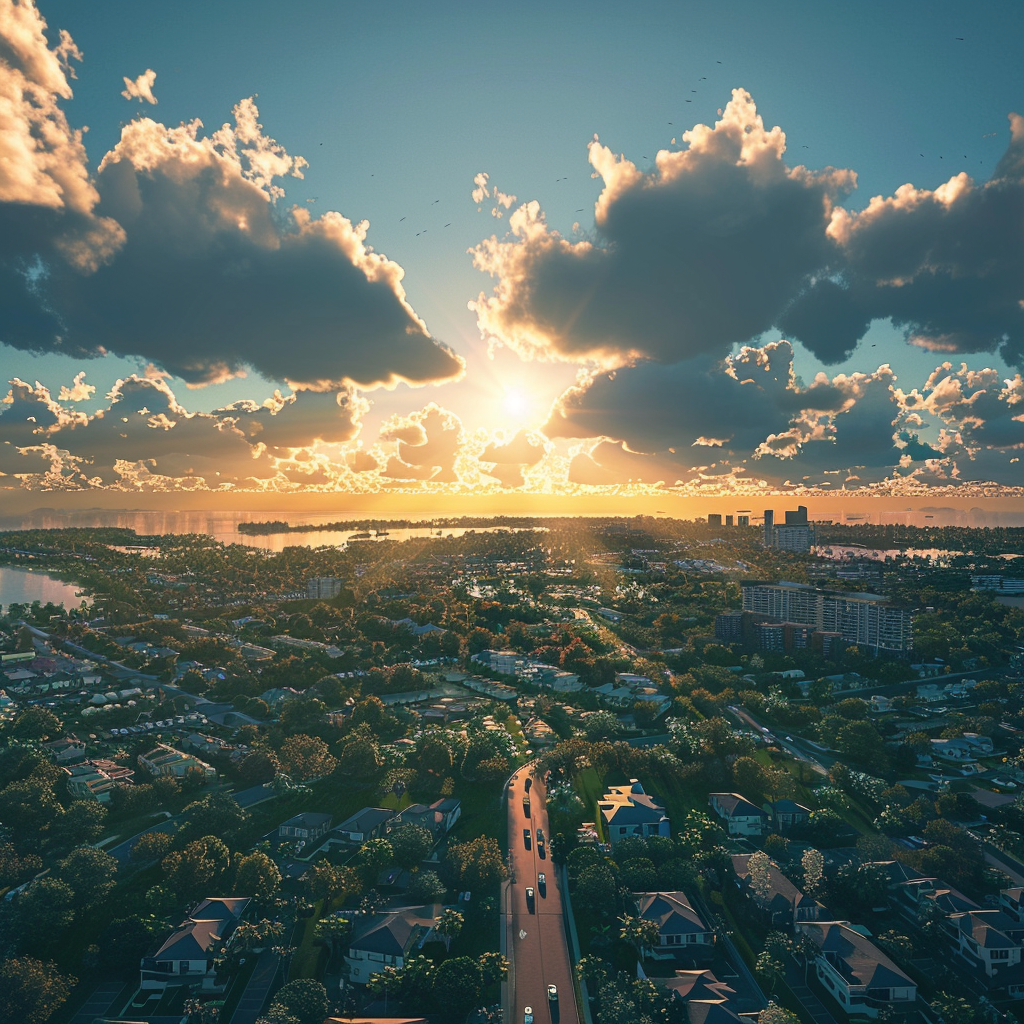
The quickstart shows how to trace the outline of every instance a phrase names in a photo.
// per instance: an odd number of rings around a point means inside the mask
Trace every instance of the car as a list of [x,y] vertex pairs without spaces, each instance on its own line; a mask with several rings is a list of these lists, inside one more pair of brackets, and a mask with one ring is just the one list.
[[788,734],[785,738],[786,742],[792,743],[794,742],[793,737],[789,735]]
[[525,785],[524,787],[527,792],[531,789],[532,783],[532,776],[527,776],[525,780]]
[[547,997],[550,1002],[557,1002],[558,998],[557,986],[554,984],[549,984],[547,987]]
[[532,903],[535,897],[535,891],[533,887],[526,887],[526,897],[528,904]]
[[524,846],[526,850],[530,850],[532,843],[532,831],[528,828],[523,828],[523,834]]
[[546,893],[546,874],[542,872],[537,875],[537,887],[543,897]]
[[527,1005],[524,1009],[524,1024],[533,1024],[534,1018],[532,1006]]
[[536,831],[537,835],[537,839],[540,844],[545,840],[543,828],[538,827]]
[[545,845],[543,840],[538,840],[537,845],[537,853],[540,858],[544,859],[546,855],[545,849]]

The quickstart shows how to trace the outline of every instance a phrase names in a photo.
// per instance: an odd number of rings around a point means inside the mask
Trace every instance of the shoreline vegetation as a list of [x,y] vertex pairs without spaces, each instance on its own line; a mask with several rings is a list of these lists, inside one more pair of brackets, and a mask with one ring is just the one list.
[[237,524],[238,533],[249,535],[266,535],[286,533],[338,532],[367,534],[371,531],[384,532],[390,529],[408,529],[439,530],[454,528],[466,529],[502,527],[518,530],[538,528],[544,523],[543,519],[530,517],[475,516],[469,517],[440,518],[427,520],[380,519],[357,520],[310,524],[293,524],[279,520],[256,522],[241,522]]

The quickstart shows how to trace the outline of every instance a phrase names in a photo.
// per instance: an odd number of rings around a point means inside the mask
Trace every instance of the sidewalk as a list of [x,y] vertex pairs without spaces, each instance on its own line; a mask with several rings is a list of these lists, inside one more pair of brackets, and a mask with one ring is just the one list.
[[809,1015],[813,1018],[815,1024],[837,1024],[835,1019],[825,1006],[805,983],[802,969],[794,961],[792,957],[786,957],[785,972],[785,979],[791,990]]
[[71,1019],[70,1024],[91,1024],[98,1017],[103,1017],[111,1010],[113,1001],[121,991],[124,986],[124,981],[112,980],[100,983],[90,996]]

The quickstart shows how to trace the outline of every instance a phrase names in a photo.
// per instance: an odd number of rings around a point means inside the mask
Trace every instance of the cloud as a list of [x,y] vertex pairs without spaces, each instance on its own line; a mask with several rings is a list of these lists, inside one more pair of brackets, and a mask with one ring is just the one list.
[[142,101],[155,106],[158,102],[153,92],[153,87],[156,77],[156,71],[148,69],[133,81],[127,77],[122,77],[126,88],[120,93],[125,99]]
[[403,268],[367,245],[368,222],[354,223],[335,211],[314,218],[307,209],[279,210],[283,177],[301,177],[307,163],[264,134],[251,98],[235,105],[234,121],[205,136],[199,120],[171,128],[143,116],[131,122],[91,176],[80,132],[73,130],[59,104],[71,97],[67,61],[81,56],[68,35],[53,49],[45,42],[45,23],[32,5],[0,1],[0,247],[0,340],[21,350],[87,357],[109,352],[139,357],[196,385],[224,380],[253,368],[268,377],[308,389],[335,390],[351,382],[366,387],[435,382],[460,377],[465,363],[432,336],[405,298]]
[[854,187],[853,172],[828,168],[818,173],[784,163],[785,137],[780,128],[766,129],[749,94],[738,88],[714,128],[700,124],[682,135],[688,149],[658,151],[653,172],[645,173],[595,140],[589,146],[589,161],[605,184],[596,206],[596,237],[573,242],[549,228],[537,202],[522,205],[509,217],[510,237],[486,239],[473,250],[474,265],[496,279],[492,296],[481,294],[473,304],[481,333],[529,357],[598,362],[610,368],[645,358],[671,363],[701,355],[723,355],[732,344],[746,342],[771,327],[797,292],[832,259],[837,246],[827,233],[836,199]]
[[525,486],[525,481],[522,468],[536,465],[546,453],[544,444],[530,438],[526,431],[519,431],[508,443],[491,442],[478,457],[478,462],[484,466],[491,466],[482,471],[487,475],[500,481],[502,486],[512,488]]
[[1024,117],[1010,114],[1011,140],[991,179],[980,185],[962,172],[932,191],[904,184],[890,197],[875,196],[862,211],[834,210],[828,233],[840,250],[833,277],[821,279],[797,297],[779,325],[826,361],[836,361],[849,355],[873,318],[889,318],[913,345],[940,352],[999,352],[1008,364],[1024,365],[1024,308],[1020,283],[1024,276],[1024,246],[1020,243],[1024,216]]
[[275,395],[265,403],[241,402],[209,414],[185,410],[164,380],[133,376],[118,380],[107,397],[107,405],[90,415],[63,407],[61,401],[75,401],[75,389],[94,391],[78,374],[73,389],[63,388],[58,402],[44,386],[15,379],[0,408],[0,474],[20,474],[28,484],[40,485],[38,474],[49,473],[59,461],[64,483],[84,486],[208,487],[263,487],[293,481],[307,486],[328,481],[330,459],[316,448],[322,444],[340,444],[354,438],[366,403],[347,393],[332,394],[303,391],[290,396]]
[[59,402],[82,402],[88,400],[96,392],[96,387],[85,383],[86,371],[81,371],[74,376],[72,387],[61,386],[58,398]]
[[434,403],[429,403],[425,408],[406,417],[396,417],[384,424],[381,430],[381,438],[386,441],[398,441],[398,452],[388,460],[381,477],[404,481],[431,481],[435,483],[456,483],[459,478],[454,465],[463,439],[461,422],[457,416]]

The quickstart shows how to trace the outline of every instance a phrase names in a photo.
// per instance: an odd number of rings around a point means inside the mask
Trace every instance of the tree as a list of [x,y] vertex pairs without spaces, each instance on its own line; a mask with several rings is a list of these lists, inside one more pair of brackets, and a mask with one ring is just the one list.
[[629,890],[635,892],[654,891],[658,885],[658,875],[653,863],[649,857],[644,856],[628,859],[622,863],[620,871],[622,883]]
[[127,918],[116,919],[101,933],[99,942],[100,954],[100,962],[106,967],[118,973],[126,973],[138,970],[140,952],[146,950],[156,933],[157,925],[153,919],[134,915]]
[[409,887],[408,892],[410,899],[418,903],[425,904],[429,903],[442,902],[448,889],[435,871],[424,871],[416,874]]
[[351,932],[352,924],[350,919],[340,914],[333,914],[319,920],[315,926],[315,934],[317,939],[326,943],[333,954],[336,947],[341,945]]
[[322,1024],[328,1014],[329,1005],[326,988],[319,982],[309,979],[297,979],[286,984],[278,992],[273,1001],[272,1009],[277,1009],[295,1018],[299,1024]]
[[624,915],[618,919],[621,926],[619,934],[620,939],[628,943],[634,947],[638,957],[642,957],[644,950],[658,945],[660,931],[656,922],[630,915]]
[[141,836],[133,845],[130,852],[131,860],[138,864],[144,864],[157,859],[161,859],[168,851],[172,842],[172,837],[164,832],[149,832]]
[[20,957],[0,963],[0,1024],[43,1024],[64,1004],[78,979],[72,976],[62,974],[53,963],[46,963],[27,957]]
[[304,881],[311,899],[315,901],[329,903],[360,891],[362,887],[357,872],[352,868],[332,865],[325,861],[320,861],[305,874]]
[[375,838],[363,843],[356,855],[356,860],[360,870],[367,884],[373,884],[380,872],[390,866],[395,860],[394,851],[390,840],[381,838]]
[[496,886],[506,877],[507,871],[502,853],[496,839],[486,836],[481,836],[467,842],[452,845],[448,852],[448,861],[451,866],[460,886],[467,890],[477,893]]
[[390,833],[388,839],[392,847],[395,862],[405,869],[412,869],[428,856],[433,845],[433,836],[428,828],[408,822],[401,825]]
[[799,1024],[800,1019],[797,1015],[786,1009],[777,1005],[774,1001],[769,1001],[768,1006],[761,1010],[758,1015],[757,1024]]
[[253,897],[260,903],[267,903],[278,890],[281,882],[281,874],[275,862],[264,852],[258,850],[238,860],[234,888],[236,893]]
[[772,864],[769,857],[762,851],[757,851],[749,857],[747,867],[749,875],[749,882],[752,894],[759,907],[764,908],[768,905],[772,894],[771,875]]
[[75,849],[59,864],[59,876],[72,887],[75,894],[73,906],[77,909],[93,907],[104,901],[115,888],[118,863],[114,856],[90,846],[83,846]]
[[769,982],[772,993],[783,974],[784,967],[783,962],[767,950],[763,950],[757,957],[755,963],[755,973]]
[[248,812],[241,808],[234,799],[224,793],[211,793],[187,805],[182,812],[184,820],[174,838],[175,846],[182,847],[190,841],[209,836],[220,836],[225,842],[234,843],[240,838],[243,829],[249,818]]
[[271,750],[258,749],[251,752],[242,759],[238,766],[239,779],[244,786],[250,787],[271,782],[278,771],[278,760]]
[[63,723],[52,711],[44,707],[29,707],[19,712],[11,724],[11,734],[19,739],[40,740],[52,739],[59,736],[63,729]]
[[53,941],[70,924],[74,916],[75,892],[67,882],[60,879],[47,877],[32,882],[24,892],[17,897],[16,907],[24,932],[38,939]]
[[435,932],[443,938],[445,942],[446,951],[450,951],[451,940],[459,935],[464,924],[464,918],[462,914],[450,908],[446,908],[442,912],[435,926]]
[[166,887],[182,901],[187,902],[200,898],[217,886],[228,867],[230,855],[227,846],[212,834],[186,844],[183,850],[170,852],[162,862]]
[[338,762],[329,752],[327,745],[322,739],[303,734],[297,734],[285,740],[279,752],[279,758],[283,772],[302,783],[330,775]]
[[501,982],[508,976],[509,968],[509,962],[504,955],[498,952],[484,952],[479,958],[483,985],[486,987]]
[[804,878],[804,887],[809,896],[816,897],[822,892],[824,884],[824,859],[820,851],[810,847],[803,854],[801,860]]
[[59,845],[66,849],[81,845],[94,843],[103,833],[108,812],[106,807],[93,800],[75,800],[65,810],[59,821]]
[[478,1003],[483,981],[481,966],[475,959],[464,956],[444,960],[434,971],[432,987],[435,1004],[446,1009],[446,1014],[452,1019],[461,1019]]
[[582,869],[577,879],[574,896],[581,908],[593,913],[603,913],[613,906],[616,893],[615,877],[606,863],[598,863]]
[[377,774],[381,767],[381,760],[377,743],[371,737],[357,736],[348,741],[343,747],[335,770],[340,774],[349,777],[362,779],[371,777]]

